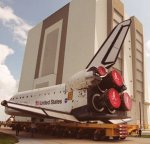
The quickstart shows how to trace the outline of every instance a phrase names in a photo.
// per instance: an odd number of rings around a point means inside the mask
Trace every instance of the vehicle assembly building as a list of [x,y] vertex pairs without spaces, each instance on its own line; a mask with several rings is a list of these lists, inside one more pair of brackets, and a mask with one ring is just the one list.
[[[48,17],[37,25],[31,30],[29,31],[28,36],[24,58],[20,82],[19,87],[19,91],[23,91],[50,86],[53,85],[60,84],[67,81],[69,77],[70,77],[77,72],[86,67],[88,61],[92,58],[111,31],[117,24],[124,20],[129,18],[125,12],[123,3],[119,0],[72,0],[72,1]],[[145,86],[144,65],[144,52],[143,27],[141,23],[135,16],[131,17],[132,23],[130,29],[116,63],[113,68],[118,70],[123,76],[126,84],[128,88],[127,92],[132,96],[133,104],[132,111],[127,114],[132,117],[131,123],[136,124],[140,124],[141,122],[142,127],[147,128],[150,123],[148,120],[147,108],[145,104],[145,98],[147,94]]]

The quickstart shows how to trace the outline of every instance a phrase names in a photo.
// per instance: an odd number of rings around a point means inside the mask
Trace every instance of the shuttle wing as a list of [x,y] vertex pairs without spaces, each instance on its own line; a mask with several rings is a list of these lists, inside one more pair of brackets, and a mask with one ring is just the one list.
[[129,20],[126,20],[118,24],[113,30],[108,37],[104,42],[95,55],[87,66],[86,68],[93,67],[93,66],[96,67],[100,66],[100,64],[106,68],[108,69],[109,68],[114,65],[116,61],[122,46],[125,38],[129,29],[129,28],[131,24],[131,19],[127,19]]
[[133,119],[129,118],[125,118],[127,119],[116,119],[112,120],[114,119],[110,120],[108,121],[114,124],[121,124],[129,122]]
[[22,112],[24,112],[32,114],[39,115],[41,118],[41,116],[45,116],[50,118],[54,118],[66,120],[75,122],[79,122],[74,116],[69,114],[56,111],[48,109],[40,108],[42,107],[37,107],[29,105],[22,104],[18,103],[15,103],[7,101],[3,101],[2,104],[4,106],[8,108],[16,110]]

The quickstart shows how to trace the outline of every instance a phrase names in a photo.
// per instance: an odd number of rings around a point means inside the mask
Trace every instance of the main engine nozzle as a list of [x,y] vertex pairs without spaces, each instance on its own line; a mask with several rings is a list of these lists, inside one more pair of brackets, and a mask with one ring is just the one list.
[[130,111],[132,107],[132,100],[130,96],[129,97],[128,93],[122,93],[121,95],[113,88],[112,88],[108,90],[104,93],[103,94],[97,93],[92,96],[92,105],[95,111],[96,110],[97,112],[101,112],[105,111],[108,112],[113,113],[117,110],[126,111]]
[[102,78],[102,80],[99,85],[102,90],[110,89],[111,88],[115,88],[118,92],[122,92],[122,91],[126,90],[126,86],[124,84],[122,76],[119,74],[120,73],[115,70],[112,70],[112,71],[108,73],[105,77]]
[[113,113],[114,111],[115,110],[119,108],[121,104],[121,101],[119,93],[113,88],[112,88],[108,90],[103,94],[94,94],[92,98],[92,103],[93,107],[96,111],[101,112],[105,110],[109,111],[109,112]]
[[125,93],[121,94],[120,98],[121,96],[121,107],[120,108],[121,110],[130,111],[132,107],[132,100],[130,96],[129,97],[128,93]]

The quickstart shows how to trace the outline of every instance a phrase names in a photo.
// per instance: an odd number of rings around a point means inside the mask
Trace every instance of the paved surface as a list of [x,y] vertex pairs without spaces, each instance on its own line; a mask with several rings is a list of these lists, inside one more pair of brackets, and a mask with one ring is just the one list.
[[[132,137],[128,137],[126,140],[122,141],[110,141],[112,140],[106,141],[94,141],[86,139],[80,139],[82,140],[74,139],[60,138],[56,138],[48,136],[49,135],[44,135],[36,134],[34,138],[31,138],[31,134],[29,133],[24,132],[20,132],[20,135],[18,136],[19,142],[16,144],[76,144],[80,143],[85,144],[115,144],[113,143],[120,144],[150,144],[150,138],[144,138]],[[6,128],[0,128],[0,132],[8,133],[14,135],[15,135],[15,131],[10,130],[12,129]],[[150,133],[149,131],[145,131],[145,133]]]

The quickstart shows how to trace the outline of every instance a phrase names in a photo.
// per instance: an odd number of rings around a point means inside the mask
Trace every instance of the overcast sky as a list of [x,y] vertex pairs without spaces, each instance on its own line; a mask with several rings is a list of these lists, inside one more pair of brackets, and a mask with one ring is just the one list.
[[[20,78],[21,70],[27,35],[28,30],[54,12],[58,9],[66,4],[72,0],[0,0],[0,102],[4,99],[9,99],[12,95],[16,93],[18,85],[18,82]],[[150,24],[150,0],[121,0],[124,2],[126,13],[130,16],[135,15],[142,23],[144,27],[146,57],[147,63],[150,59],[150,28],[149,30]],[[0,120],[5,119],[2,110],[1,112],[2,107],[0,105]],[[150,70],[150,64],[149,62],[147,69]]]

